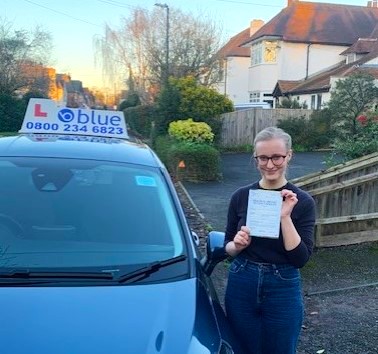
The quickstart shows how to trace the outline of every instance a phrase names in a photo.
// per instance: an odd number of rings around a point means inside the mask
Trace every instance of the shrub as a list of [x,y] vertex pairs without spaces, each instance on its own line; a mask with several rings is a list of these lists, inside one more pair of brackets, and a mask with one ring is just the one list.
[[284,120],[278,120],[277,126],[282,129],[286,132],[291,135],[292,139],[292,142],[293,146],[306,144],[304,143],[306,142],[305,138],[307,127],[307,122],[305,118],[303,117],[291,117]]
[[124,112],[125,119],[128,126],[131,130],[141,135],[146,138],[151,137],[151,131],[154,119],[157,114],[157,108],[153,105],[138,105],[140,106],[126,108],[123,112]]
[[223,153],[252,153],[254,149],[252,144],[244,144],[242,145],[234,145],[225,147],[221,147],[219,150]]
[[[220,154],[218,150],[207,144],[203,144],[184,142],[179,142],[170,149],[169,160],[169,165],[173,175],[180,180],[185,180],[197,182],[200,181],[212,181],[221,179],[220,166]],[[185,167],[178,167],[181,161],[185,163]]]
[[157,136],[153,143],[153,148],[154,150],[158,155],[161,160],[167,167],[170,171],[170,166],[169,157],[170,151],[175,143],[176,142],[173,138],[168,135],[161,135]]
[[209,125],[204,122],[195,122],[190,117],[189,119],[176,121],[170,123],[168,130],[169,135],[179,141],[187,142],[204,143],[212,143],[214,136]]
[[325,109],[318,111],[314,111],[308,120],[303,117],[295,117],[284,120],[279,120],[277,126],[291,135],[293,146],[296,151],[311,151],[315,149],[330,147],[334,137],[334,133],[331,127],[331,123],[330,112]]
[[0,132],[17,132],[21,127],[27,103],[26,100],[19,99],[14,96],[0,93],[0,114],[1,118],[0,123]]
[[219,137],[221,129],[221,123],[220,114],[233,111],[233,105],[232,101],[215,90],[201,85],[197,82],[195,78],[189,76],[184,78],[176,78],[170,77],[168,86],[166,85],[158,97],[157,101],[159,109],[159,121],[157,128],[159,134],[165,134],[168,129],[169,123],[173,121],[185,119],[188,117],[192,117],[194,121],[203,121],[210,125],[215,137]]
[[[206,144],[201,144],[189,142],[180,142],[167,135],[165,136],[158,136],[155,141],[154,148],[159,157],[166,166],[173,177],[180,180],[185,180],[197,182],[204,181],[218,180],[221,178],[220,167],[220,153],[213,146]],[[179,167],[180,161],[184,161],[185,167]]]
[[284,97],[280,103],[277,108],[282,108],[301,109],[306,109],[308,108],[306,103],[300,104],[296,98],[292,99],[289,97]]
[[358,158],[371,153],[378,152],[378,117],[377,112],[371,112],[371,113],[360,115],[356,118],[357,123],[356,127],[356,134],[343,137],[336,140],[334,145],[336,150],[344,156],[346,160]]

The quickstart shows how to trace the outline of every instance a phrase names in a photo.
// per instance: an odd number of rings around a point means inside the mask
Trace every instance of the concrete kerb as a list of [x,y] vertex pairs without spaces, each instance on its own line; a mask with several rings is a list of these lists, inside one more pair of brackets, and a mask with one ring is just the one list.
[[205,218],[203,214],[202,214],[197,206],[193,200],[184,186],[181,182],[182,181],[179,181],[177,182],[180,187],[188,199],[193,208],[202,219],[205,220]]

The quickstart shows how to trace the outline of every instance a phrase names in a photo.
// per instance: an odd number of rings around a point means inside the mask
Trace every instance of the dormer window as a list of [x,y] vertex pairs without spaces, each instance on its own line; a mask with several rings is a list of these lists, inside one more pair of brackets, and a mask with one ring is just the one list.
[[352,63],[352,62],[356,61],[357,57],[356,59],[356,54],[354,53],[348,53],[346,57],[346,64]]

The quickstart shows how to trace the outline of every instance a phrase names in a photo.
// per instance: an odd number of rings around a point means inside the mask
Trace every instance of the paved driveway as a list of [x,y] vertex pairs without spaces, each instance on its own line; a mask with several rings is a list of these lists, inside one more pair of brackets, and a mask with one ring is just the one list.
[[[220,182],[200,182],[202,183],[182,182],[189,195],[199,210],[215,230],[221,231],[225,231],[226,218],[228,203],[232,193],[239,187],[256,181],[260,176],[251,159],[251,154],[241,153],[230,153],[222,155],[222,165],[223,180]],[[327,153],[321,152],[307,152],[305,153],[295,153],[290,163],[288,171],[288,179],[295,178],[327,168],[324,163]]]

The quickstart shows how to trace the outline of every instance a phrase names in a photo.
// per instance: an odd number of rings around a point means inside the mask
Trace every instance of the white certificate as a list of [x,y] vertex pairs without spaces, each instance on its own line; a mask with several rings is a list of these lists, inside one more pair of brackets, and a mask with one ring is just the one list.
[[255,190],[250,190],[249,193],[247,214],[246,225],[250,230],[252,236],[272,238],[278,238],[280,230],[280,220],[282,201],[282,197],[280,191],[272,191],[257,189]]

